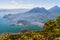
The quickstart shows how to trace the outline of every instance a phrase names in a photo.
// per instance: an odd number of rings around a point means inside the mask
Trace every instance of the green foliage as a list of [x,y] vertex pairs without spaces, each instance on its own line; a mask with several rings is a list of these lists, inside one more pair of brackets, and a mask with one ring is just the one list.
[[54,27],[57,26],[57,25],[54,20],[48,20],[45,24],[44,26],[45,30],[53,30]]
[[60,36],[60,28],[55,28],[54,30],[53,28],[53,32],[56,36]]
[[51,32],[56,36],[60,36],[60,16],[59,16],[55,19],[57,20],[49,20],[45,23],[44,27],[47,32],[51,31],[49,32]]
[[[4,33],[3,37],[4,38],[0,37],[0,40],[45,40],[47,39],[43,36],[45,35],[40,34],[40,30],[39,32],[37,31],[33,31],[35,32],[29,32],[22,34],[17,34],[13,35],[15,34],[11,35],[8,35],[8,36],[5,34]],[[5,37],[6,35],[7,37]],[[37,33],[36,34],[36,32],[37,32]]]
[[56,21],[59,26],[60,26],[60,16],[57,16]]

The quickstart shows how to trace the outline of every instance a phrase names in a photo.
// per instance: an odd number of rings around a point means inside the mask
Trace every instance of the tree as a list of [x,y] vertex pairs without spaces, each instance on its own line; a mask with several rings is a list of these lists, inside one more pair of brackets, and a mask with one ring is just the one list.
[[48,20],[44,25],[45,30],[51,30],[52,31],[55,26],[57,26],[56,22],[53,20]]
[[60,16],[57,16],[56,21],[59,27],[60,27]]
[[45,30],[50,33],[51,32],[54,34],[52,35],[59,36],[60,36],[60,16],[59,16],[55,19],[57,20],[48,20],[44,25]]

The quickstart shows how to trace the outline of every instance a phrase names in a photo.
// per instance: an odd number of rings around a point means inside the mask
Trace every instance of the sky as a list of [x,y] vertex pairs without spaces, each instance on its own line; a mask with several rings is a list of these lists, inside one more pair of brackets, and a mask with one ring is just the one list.
[[44,8],[48,9],[52,7],[58,5],[56,6],[60,6],[60,0],[0,0],[0,9],[10,9],[23,8],[28,8],[41,7],[46,7]]

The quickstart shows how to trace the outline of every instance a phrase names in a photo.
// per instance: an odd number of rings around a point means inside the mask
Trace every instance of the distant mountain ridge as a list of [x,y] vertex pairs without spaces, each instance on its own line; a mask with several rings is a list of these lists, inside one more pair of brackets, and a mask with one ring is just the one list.
[[28,13],[49,13],[47,9],[46,11],[46,9],[42,7],[42,8],[37,7],[35,8],[34,8],[27,12]]
[[31,23],[35,22],[37,24],[38,22],[40,26],[41,23],[43,23],[50,19],[55,19],[56,16],[60,15],[60,7],[56,6],[52,7],[52,8],[48,10],[44,8],[41,8],[37,7],[30,10],[24,13],[19,14],[21,13],[19,13],[10,15],[5,15],[4,18],[8,18],[7,19],[12,21],[13,20],[14,22],[15,19],[20,20],[25,20],[30,22]]
[[29,9],[0,9],[0,16],[3,16],[8,14],[12,14],[23,13],[27,12]]
[[53,7],[48,10],[52,13],[59,14],[60,14],[60,7],[56,6]]

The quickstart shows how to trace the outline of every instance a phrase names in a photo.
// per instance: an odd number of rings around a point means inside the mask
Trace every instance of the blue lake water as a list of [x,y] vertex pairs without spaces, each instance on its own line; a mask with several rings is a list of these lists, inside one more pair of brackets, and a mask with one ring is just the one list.
[[33,25],[25,26],[27,25],[17,26],[11,26],[9,22],[6,20],[2,18],[0,18],[0,34],[3,33],[10,32],[8,33],[13,33],[20,32],[22,30],[20,29],[28,28],[30,30],[43,30],[43,28],[42,27],[38,27]]

